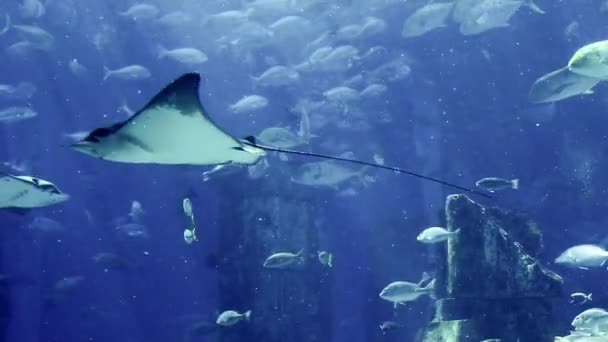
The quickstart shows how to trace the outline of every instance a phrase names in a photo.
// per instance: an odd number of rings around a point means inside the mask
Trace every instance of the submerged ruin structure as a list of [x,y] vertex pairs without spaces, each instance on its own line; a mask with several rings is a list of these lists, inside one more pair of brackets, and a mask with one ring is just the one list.
[[503,342],[546,342],[553,341],[552,328],[553,313],[551,299],[562,295],[562,280],[558,275],[543,267],[536,259],[542,248],[542,235],[536,224],[520,214],[481,206],[463,195],[452,195],[447,198],[446,209],[447,224],[450,231],[460,230],[459,234],[448,241],[446,261],[438,272],[436,286],[437,299],[435,316],[423,335],[423,342],[477,342],[488,339],[499,339]]
[[[218,341],[225,342],[255,341],[274,342],[296,341],[301,342],[326,341],[331,335],[331,299],[331,272],[318,261],[317,255],[323,235],[315,221],[314,192],[292,191],[293,183],[287,181],[252,181],[245,183],[234,182],[225,185],[238,187],[229,191],[234,194],[239,194],[239,200],[226,200],[220,204],[220,212],[232,212],[232,215],[221,215],[219,222],[221,229],[220,243],[221,249],[219,273],[219,306],[223,309],[231,309],[241,311],[252,310],[251,322],[219,329]],[[267,269],[262,266],[266,257],[279,252],[291,252],[295,254],[303,249],[303,261],[287,269]],[[280,171],[275,177],[281,177]]]

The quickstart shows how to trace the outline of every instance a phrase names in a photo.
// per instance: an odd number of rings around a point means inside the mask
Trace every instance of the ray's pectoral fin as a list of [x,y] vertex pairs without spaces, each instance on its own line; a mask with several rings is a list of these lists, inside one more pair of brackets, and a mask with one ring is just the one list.
[[103,159],[118,162],[181,165],[215,165],[228,163],[243,164],[253,164],[261,157],[260,150],[246,146],[237,139],[224,131],[211,120],[200,102],[198,91],[201,76],[192,72],[178,78],[158,93],[140,110],[127,120],[110,126],[94,130],[82,141],[71,146],[80,152]]

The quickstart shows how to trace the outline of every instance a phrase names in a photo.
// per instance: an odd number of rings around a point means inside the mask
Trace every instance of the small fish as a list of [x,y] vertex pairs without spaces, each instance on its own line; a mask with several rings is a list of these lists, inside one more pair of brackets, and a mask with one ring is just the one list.
[[51,50],[54,46],[55,40],[54,36],[45,30],[37,26],[25,25],[13,25],[12,27],[28,42],[35,48],[41,50],[47,51]]
[[237,165],[221,164],[215,166],[209,170],[206,171],[201,174],[204,182],[211,180],[213,176],[214,177],[233,173],[239,170],[240,169]]
[[360,99],[359,92],[351,88],[344,86],[340,86],[333,88],[326,91],[323,94],[326,99],[331,102],[342,103],[347,103],[354,102]]
[[275,269],[285,269],[290,267],[297,263],[302,262],[304,249],[302,249],[296,254],[285,252],[277,253],[270,256],[264,261],[263,266],[264,268]]
[[134,200],[133,202],[132,200],[130,211],[128,215],[133,221],[134,222],[141,222],[141,218],[145,215],[145,212],[140,202],[136,200]]
[[383,335],[385,335],[390,332],[398,329],[403,327],[403,326],[393,321],[385,321],[380,325],[380,329]]
[[587,294],[579,292],[575,292],[577,293],[572,293],[570,296],[570,303],[580,305],[584,304],[588,302],[592,301],[592,293]]
[[599,333],[599,326],[606,325],[608,322],[608,313],[606,310],[599,308],[592,308],[584,311],[577,315],[573,320],[571,324],[577,331],[594,332]]
[[157,20],[157,22],[163,25],[173,28],[177,28],[183,25],[187,24],[192,21],[192,17],[184,12],[179,11],[175,11],[164,15]]
[[288,149],[304,144],[307,142],[305,138],[301,136],[297,135],[286,129],[281,127],[270,127],[265,129],[256,137],[259,142],[265,145],[279,148]]
[[227,310],[229,311],[225,311],[219,315],[215,323],[222,326],[231,326],[236,324],[243,320],[248,321],[250,320],[251,310],[249,310],[241,314],[241,313],[231,310]]
[[131,19],[135,20],[143,20],[154,19],[160,12],[158,8],[154,5],[144,3],[140,3],[132,6],[125,11],[117,13],[121,16],[133,18]]
[[192,218],[194,217],[193,212],[193,208],[191,200],[188,198],[184,198],[182,204],[184,213],[188,218]]
[[195,228],[191,229],[185,229],[183,235],[184,240],[186,243],[187,244],[191,244],[194,242],[198,241],[198,240],[195,233]]
[[247,113],[256,111],[266,107],[268,105],[268,101],[265,97],[258,95],[249,95],[245,96],[235,103],[230,105],[229,108],[233,113]]
[[529,93],[529,101],[533,103],[540,103],[553,102],[565,99],[574,96],[593,94],[592,89],[600,82],[599,78],[584,76],[571,71],[567,65],[566,67],[556,70],[545,75],[536,80],[532,86]]
[[320,262],[323,266],[326,266],[332,268],[333,266],[333,254],[325,251],[319,251],[318,254],[318,258]]
[[79,285],[85,279],[84,276],[68,276],[70,277],[65,277],[57,281],[54,286],[54,290],[61,291],[68,291],[73,289]]
[[385,85],[381,84],[371,84],[366,87],[366,88],[362,90],[359,94],[360,97],[363,98],[369,99],[378,97],[386,92],[388,88]]
[[420,36],[435,29],[444,27],[446,26],[446,22],[452,10],[454,3],[430,3],[421,8],[416,11],[405,20],[402,31],[402,36],[406,38]]
[[375,17],[369,16],[365,18],[363,23],[360,27],[358,38],[361,39],[368,39],[379,34],[383,33],[387,29],[388,25],[385,20]]
[[8,55],[16,59],[25,58],[29,57],[31,53],[37,49],[35,45],[28,41],[19,41],[7,47],[5,51]]
[[202,24],[206,27],[208,27],[218,31],[219,32],[224,32],[235,28],[242,24],[246,23],[252,11],[250,10],[243,11],[235,10],[226,11],[209,15],[202,19]]
[[111,70],[104,66],[105,74],[103,80],[106,80],[110,78],[115,78],[123,80],[139,80],[146,79],[151,77],[151,73],[146,67],[139,65],[131,65],[129,66],[123,67],[115,70]]
[[424,243],[431,244],[446,241],[452,236],[458,235],[460,228],[459,227],[456,231],[450,232],[444,228],[440,227],[430,227],[421,232],[417,237],[417,241]]
[[502,178],[494,177],[488,177],[477,181],[476,186],[484,189],[490,192],[500,191],[506,189],[519,189],[519,179],[513,179],[511,180]]
[[425,273],[418,284],[406,281],[397,281],[389,284],[380,292],[379,297],[383,299],[394,303],[395,308],[398,304],[402,304],[413,301],[426,294],[432,297],[434,292],[435,280],[430,281],[426,286],[422,287],[422,286],[428,279],[428,275]]
[[555,263],[558,264],[583,269],[587,269],[595,267],[603,267],[607,265],[608,259],[608,251],[598,246],[587,244],[582,245],[577,245],[569,248],[561,254],[555,259]]
[[0,84],[0,99],[7,100],[19,100],[24,101],[30,99],[34,95],[37,90],[36,86],[31,83],[27,82],[21,82],[14,86],[9,84]]
[[584,46],[576,51],[568,63],[568,69],[573,72],[580,75],[600,79],[608,78],[608,40],[604,40],[602,41],[598,41]]
[[545,12],[541,9],[531,0],[482,0],[473,6],[466,14],[464,19],[460,23],[460,32],[464,35],[475,35],[495,28],[508,27],[511,17],[523,6],[527,6],[537,13],[544,14]]
[[299,81],[300,77],[299,73],[295,70],[282,65],[278,65],[269,68],[257,77],[251,76],[254,85],[258,86],[269,87],[276,87],[289,85],[295,82]]
[[159,46],[158,59],[171,59],[180,63],[187,65],[195,65],[205,63],[208,59],[207,55],[201,51],[197,49],[193,48],[181,48],[169,50]]
[[367,167],[363,167],[357,170],[348,167],[339,163],[332,161],[323,161],[319,162],[311,162],[303,164],[299,167],[291,178],[292,182],[299,184],[310,186],[321,186],[334,187],[351,179],[356,178],[362,178],[367,170]]
[[10,107],[5,109],[0,110],[0,123],[13,123],[33,118],[39,114],[37,112],[28,107],[19,106]]

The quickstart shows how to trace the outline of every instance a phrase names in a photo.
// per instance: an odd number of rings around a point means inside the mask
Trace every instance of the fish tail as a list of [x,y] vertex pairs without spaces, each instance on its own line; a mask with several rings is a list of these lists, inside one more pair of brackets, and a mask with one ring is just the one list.
[[112,71],[106,66],[104,66],[104,71],[105,73],[103,79],[104,81],[108,79],[111,75]]
[[514,179],[510,182],[512,182],[512,189],[519,189],[519,179]]
[[592,293],[589,293],[589,295],[587,297],[588,300],[591,301],[592,301]]
[[157,59],[159,60],[164,58],[165,56],[166,58],[167,52],[168,50],[161,45],[158,45],[157,50]]
[[546,12],[539,7],[534,1],[535,0],[526,0],[526,6],[527,6],[533,11],[540,14],[545,14]]
[[333,263],[332,265],[333,259],[333,254],[331,253],[329,253],[328,261],[328,265],[331,269],[333,267]]
[[456,231],[450,232],[455,235],[459,234],[461,229],[459,228],[455,230]]
[[252,84],[253,89],[255,90],[257,88],[258,78],[257,78],[254,76],[250,75],[249,77]]
[[250,321],[251,313],[253,311],[249,310],[245,312],[244,315],[246,321]]

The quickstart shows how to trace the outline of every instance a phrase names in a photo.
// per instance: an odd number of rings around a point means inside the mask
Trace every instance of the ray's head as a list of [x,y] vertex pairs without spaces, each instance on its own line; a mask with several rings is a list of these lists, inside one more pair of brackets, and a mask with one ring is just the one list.
[[115,131],[112,126],[111,128],[105,127],[94,130],[90,133],[83,139],[77,142],[70,145],[71,148],[82,153],[95,157],[103,159],[106,154],[104,150],[108,150],[106,145],[110,142],[110,135]]

